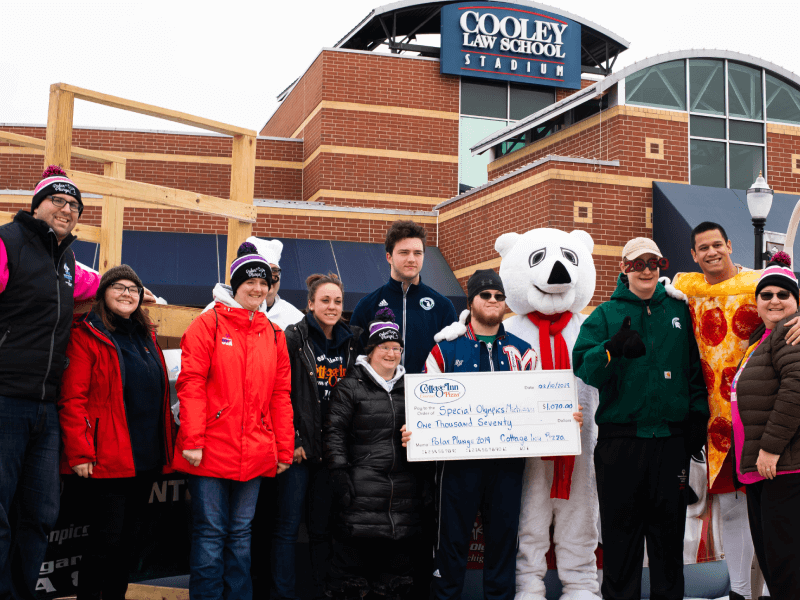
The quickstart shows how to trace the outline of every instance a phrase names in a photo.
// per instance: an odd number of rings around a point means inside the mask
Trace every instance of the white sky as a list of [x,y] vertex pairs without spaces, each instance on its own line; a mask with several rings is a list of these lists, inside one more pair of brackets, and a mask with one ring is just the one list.
[[[260,3],[231,0],[217,3],[140,0],[65,1],[0,0],[0,123],[46,124],[49,84],[61,82],[259,130],[277,106],[275,96],[305,71],[322,47],[331,47],[374,8],[383,4],[381,0],[264,0]],[[558,7],[600,25],[631,42],[630,49],[621,55],[614,70],[655,54],[688,48],[713,48],[733,50],[763,58],[794,72],[800,72],[797,31],[800,20],[799,0],[763,0],[759,3],[712,0],[559,0]],[[187,129],[177,124],[79,101],[75,107],[74,124],[107,127],[176,130]]]

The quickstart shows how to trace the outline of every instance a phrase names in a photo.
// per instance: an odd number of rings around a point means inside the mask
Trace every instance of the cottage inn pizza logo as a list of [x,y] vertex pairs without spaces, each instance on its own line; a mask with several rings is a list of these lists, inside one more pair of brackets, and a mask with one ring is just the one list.
[[435,378],[422,381],[414,389],[415,396],[422,401],[431,404],[445,404],[459,400],[465,396],[466,392],[465,386],[461,383],[454,380],[443,378]]

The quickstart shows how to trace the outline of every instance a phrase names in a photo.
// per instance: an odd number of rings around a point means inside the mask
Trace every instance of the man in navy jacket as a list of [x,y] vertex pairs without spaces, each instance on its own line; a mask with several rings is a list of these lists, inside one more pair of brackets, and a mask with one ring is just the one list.
[[427,356],[434,344],[434,335],[446,326],[457,320],[457,314],[451,301],[422,282],[420,276],[424,258],[426,230],[414,221],[395,221],[387,233],[385,244],[387,261],[392,267],[388,283],[361,299],[352,314],[349,325],[361,327],[363,331],[362,344],[366,347],[368,324],[380,308],[389,307],[397,317],[404,343],[402,363],[408,373],[421,373]]

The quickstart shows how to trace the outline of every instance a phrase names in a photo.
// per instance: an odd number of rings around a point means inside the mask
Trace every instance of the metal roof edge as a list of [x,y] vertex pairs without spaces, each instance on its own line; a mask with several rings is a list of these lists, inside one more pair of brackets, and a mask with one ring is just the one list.
[[512,177],[528,171],[548,162],[570,162],[580,164],[586,164],[604,166],[612,166],[616,167],[620,166],[619,160],[615,160],[611,161],[578,157],[569,157],[557,155],[547,155],[497,178],[489,181],[486,183],[471,189],[434,206],[434,210],[437,211],[441,208],[487,188],[502,182]]
[[379,214],[388,214],[410,216],[438,216],[438,211],[419,211],[396,209],[383,209],[328,205],[318,202],[295,201],[264,199],[254,199],[253,204],[257,207],[290,208],[297,210],[302,210],[348,212],[353,212]]

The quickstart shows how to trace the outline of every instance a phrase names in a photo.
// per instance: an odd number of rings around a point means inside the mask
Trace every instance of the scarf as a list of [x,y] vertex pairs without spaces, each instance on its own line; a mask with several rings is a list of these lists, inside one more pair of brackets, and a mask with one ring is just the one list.
[[[543,370],[566,369],[571,369],[570,354],[567,345],[561,333],[573,317],[571,312],[550,315],[534,312],[527,315],[530,321],[537,326],[539,333],[539,346]],[[570,494],[572,474],[574,470],[575,462],[575,456],[560,456],[556,457],[542,457],[542,460],[549,460],[554,461],[554,473],[550,496],[552,498],[569,499]],[[555,357],[553,357],[550,340],[551,334],[554,338]]]

